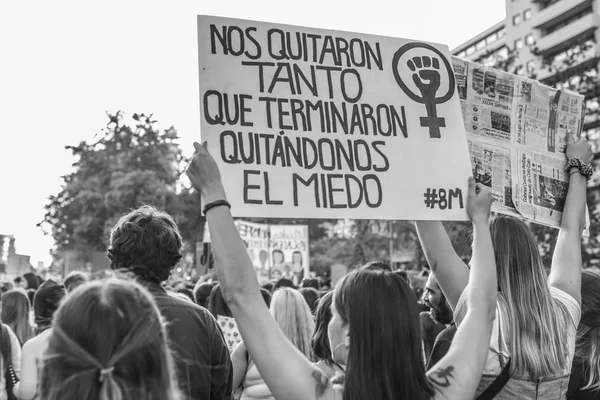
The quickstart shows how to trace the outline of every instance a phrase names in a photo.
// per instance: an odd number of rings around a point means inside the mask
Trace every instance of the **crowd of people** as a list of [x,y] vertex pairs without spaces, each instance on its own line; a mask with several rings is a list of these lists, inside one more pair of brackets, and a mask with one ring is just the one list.
[[[525,223],[511,217],[491,216],[492,194],[471,178],[466,208],[473,225],[473,256],[468,266],[457,255],[442,225],[433,221],[415,222],[430,269],[422,296],[417,296],[409,274],[392,270],[385,262],[373,261],[347,274],[332,289],[322,285],[319,279],[304,279],[300,283],[284,278],[259,286],[256,272],[235,226],[216,162],[199,144],[187,172],[192,184],[201,192],[212,241],[215,272],[191,286],[172,287],[165,284],[182,256],[182,239],[173,217],[146,205],[123,216],[112,229],[107,249],[112,271],[109,278],[95,279],[82,272],[72,272],[61,282],[27,274],[1,286],[0,399],[76,400],[184,400],[330,399],[334,400],[531,399],[600,399],[600,273],[582,270],[580,244],[584,222],[586,179],[578,168],[572,168],[562,223],[549,273],[543,264],[533,234]],[[589,163],[592,152],[584,139],[568,142],[566,157]]]

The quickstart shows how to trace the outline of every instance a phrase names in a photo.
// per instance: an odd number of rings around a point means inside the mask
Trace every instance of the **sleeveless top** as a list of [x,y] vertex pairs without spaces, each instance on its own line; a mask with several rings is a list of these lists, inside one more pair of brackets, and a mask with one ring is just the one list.
[[275,400],[266,384],[262,378],[254,362],[249,358],[247,371],[243,383],[243,391],[240,400]]

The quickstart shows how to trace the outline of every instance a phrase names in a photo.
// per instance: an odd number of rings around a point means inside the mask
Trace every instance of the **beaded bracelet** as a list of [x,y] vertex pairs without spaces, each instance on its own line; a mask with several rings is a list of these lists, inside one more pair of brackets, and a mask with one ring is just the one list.
[[580,159],[576,158],[570,158],[567,163],[565,168],[565,172],[570,176],[571,174],[570,172],[573,168],[577,170],[588,180],[590,179],[593,174],[593,169],[591,165],[583,163]]
[[217,200],[209,203],[207,204],[203,207],[203,213],[206,215],[208,211],[216,207],[225,206],[229,208],[231,208],[231,204],[227,201],[222,199],[221,200]]

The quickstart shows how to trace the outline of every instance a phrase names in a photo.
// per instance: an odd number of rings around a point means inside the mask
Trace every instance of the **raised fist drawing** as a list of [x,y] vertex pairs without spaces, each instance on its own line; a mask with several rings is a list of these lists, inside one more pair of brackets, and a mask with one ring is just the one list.
[[426,56],[422,56],[420,57],[415,57],[407,61],[407,65],[410,70],[414,72],[413,76],[413,80],[426,102],[431,101],[435,98],[435,95],[440,86],[440,74],[438,71],[440,67],[439,59]]

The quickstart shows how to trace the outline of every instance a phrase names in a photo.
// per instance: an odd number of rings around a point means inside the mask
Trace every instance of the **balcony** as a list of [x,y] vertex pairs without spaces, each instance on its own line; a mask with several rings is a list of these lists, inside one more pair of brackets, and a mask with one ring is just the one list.
[[550,53],[562,47],[568,47],[569,43],[597,29],[599,25],[599,18],[600,16],[594,13],[590,13],[559,29],[539,39],[537,43],[538,50],[542,55],[545,53]]
[[[600,57],[599,47],[596,45],[572,57],[572,64],[567,64],[561,61],[554,62],[551,65],[547,65],[537,70],[536,79],[543,82],[552,80],[550,79],[558,74],[565,76],[569,76],[581,70],[586,70],[595,65]],[[547,82],[549,84],[553,86],[554,82]]]
[[565,20],[583,10],[590,7],[592,3],[592,0],[572,0],[568,1],[559,1],[541,10],[535,14],[532,22],[534,28],[543,29],[560,22],[561,20]]

